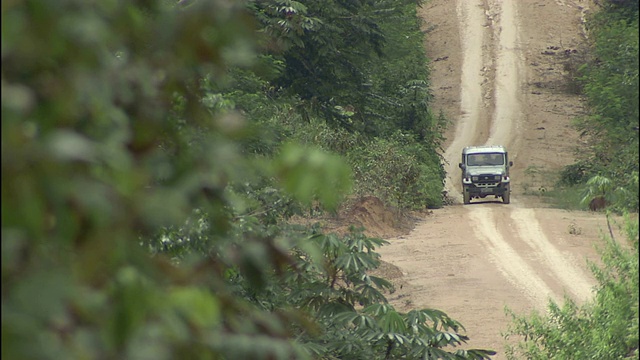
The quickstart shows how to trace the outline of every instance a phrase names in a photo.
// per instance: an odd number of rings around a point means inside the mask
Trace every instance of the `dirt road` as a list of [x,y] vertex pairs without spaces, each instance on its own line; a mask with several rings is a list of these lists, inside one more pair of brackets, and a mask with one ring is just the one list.
[[[495,359],[505,359],[502,335],[510,321],[504,313],[505,306],[524,315],[535,309],[544,311],[550,298],[561,303],[565,295],[581,302],[591,298],[594,283],[585,259],[598,259],[593,245],[600,242],[600,234],[606,227],[605,215],[548,208],[536,197],[552,185],[558,169],[573,162],[573,151],[579,140],[569,124],[583,110],[581,99],[573,93],[567,81],[573,58],[581,55],[580,48],[584,41],[583,20],[589,2],[576,0],[431,0],[419,11],[425,22],[427,54],[431,60],[432,82],[436,111],[442,111],[453,121],[444,153],[448,175],[445,188],[456,203],[435,211],[420,222],[409,235],[388,240],[392,243],[380,249],[383,260],[398,267],[402,273],[403,291],[395,295],[393,302],[402,310],[427,307],[440,309],[463,324],[471,340],[466,348],[491,348],[499,352]],[[506,145],[515,164],[511,172],[513,193],[510,206],[490,197],[461,206],[458,164],[461,150],[466,145],[499,144]]]

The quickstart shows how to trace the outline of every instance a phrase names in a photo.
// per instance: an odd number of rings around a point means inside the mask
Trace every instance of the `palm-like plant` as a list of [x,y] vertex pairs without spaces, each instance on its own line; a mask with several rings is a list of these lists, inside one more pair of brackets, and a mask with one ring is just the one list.
[[601,200],[605,206],[607,223],[610,235],[612,239],[615,239],[610,222],[610,207],[616,208],[616,204],[623,202],[626,197],[630,196],[629,191],[622,187],[617,187],[613,181],[607,177],[601,175],[597,175],[592,177],[587,181],[586,186],[583,192],[581,202],[582,205],[590,204],[594,201]]
[[367,273],[380,265],[380,255],[374,250],[388,242],[384,240],[365,236],[360,229],[352,228],[350,233],[345,236],[317,234],[308,239],[323,255],[313,255],[299,250],[297,270],[292,273],[283,289],[288,292],[285,298],[292,300],[316,319],[322,330],[320,336],[304,335],[299,338],[307,350],[323,359],[345,358],[354,359],[487,359],[496,352],[489,350],[452,350],[447,348],[463,345],[469,338],[459,332],[465,328],[442,311],[431,309],[412,310],[407,313],[398,312],[385,298],[384,291],[393,291],[393,285],[386,280]]

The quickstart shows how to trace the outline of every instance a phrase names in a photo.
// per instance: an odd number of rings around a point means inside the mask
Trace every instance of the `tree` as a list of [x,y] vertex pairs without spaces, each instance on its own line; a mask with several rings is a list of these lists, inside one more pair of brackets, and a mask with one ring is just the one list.
[[[2,172],[2,357],[24,359],[106,358],[289,359],[358,354],[361,349],[380,358],[398,352],[418,358],[430,353],[453,357],[443,346],[461,343],[456,322],[434,310],[403,316],[384,303],[383,292],[389,284],[366,273],[378,264],[374,248],[383,242],[357,233],[344,238],[287,229],[273,219],[289,209],[289,198],[306,205],[318,202],[329,208],[337,205],[350,186],[350,170],[340,156],[282,141],[266,156],[247,150],[248,126],[232,101],[218,92],[235,72],[257,63],[254,18],[244,5],[221,0],[182,2],[180,7],[168,1],[108,2],[20,0],[2,4]],[[379,322],[379,327],[354,329],[350,323],[337,320],[337,306],[342,314],[354,314]],[[354,352],[341,346],[346,342],[363,346]],[[471,350],[462,357],[491,352]],[[308,292],[310,285],[322,289],[320,293]],[[370,338],[359,339],[363,333],[374,335]]]
[[[152,257],[140,243],[164,228],[179,228],[196,208],[205,215],[198,247],[207,251],[228,237],[232,229],[227,184],[240,181],[254,162],[238,151],[234,138],[243,136],[240,116],[203,106],[199,78],[224,78],[228,65],[249,65],[255,56],[245,56],[255,48],[252,18],[241,4],[200,0],[182,9],[167,2],[89,2],[72,0],[55,3],[35,0],[3,3],[2,132],[2,345],[2,357],[24,359],[99,358],[307,358],[307,353],[292,339],[290,325],[298,322],[290,311],[283,317],[264,311],[235,294],[227,279],[230,270],[251,266],[261,274],[283,265],[287,254],[265,237],[247,243],[229,258],[215,253],[185,255],[179,266],[161,252]],[[295,177],[310,170],[305,161],[310,154],[297,148],[280,150],[278,164],[269,162],[264,174],[280,180],[281,186],[308,200],[310,192]],[[313,152],[313,171],[326,171],[325,182],[313,188],[320,200],[330,200],[343,189],[349,172],[333,157]],[[283,256],[266,257],[251,263],[252,255],[260,252]],[[257,279],[255,273],[246,272],[248,279]]]
[[592,177],[598,175],[607,177],[618,187],[624,188],[633,195],[627,197],[624,207],[631,211],[638,211],[638,186],[634,179],[637,178],[639,157],[638,129],[639,123],[639,100],[638,25],[638,1],[602,1],[602,7],[588,19],[587,24],[591,41],[588,61],[580,69],[580,76],[588,109],[588,114],[576,120],[577,128],[589,142],[589,146],[580,150],[582,156],[577,163],[567,168],[563,177],[570,184],[582,184]]

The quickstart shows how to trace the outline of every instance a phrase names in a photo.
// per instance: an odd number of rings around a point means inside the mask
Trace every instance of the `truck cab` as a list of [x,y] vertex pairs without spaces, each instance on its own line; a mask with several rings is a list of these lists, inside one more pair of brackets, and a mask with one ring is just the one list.
[[462,162],[458,164],[462,172],[461,182],[462,180],[463,200],[464,204],[469,204],[472,199],[483,198],[489,195],[495,196],[495,198],[501,198],[503,203],[510,204],[510,185],[509,168],[513,165],[513,161],[509,161],[507,150],[504,146],[468,146],[463,149],[462,154]]

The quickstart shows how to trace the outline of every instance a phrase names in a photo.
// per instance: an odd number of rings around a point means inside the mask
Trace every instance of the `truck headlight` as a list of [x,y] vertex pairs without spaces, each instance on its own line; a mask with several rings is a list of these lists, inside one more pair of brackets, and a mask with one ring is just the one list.
[[494,175],[494,180],[496,180],[497,181],[501,179],[501,175],[496,175],[495,177]]
[[479,177],[477,176],[472,176],[472,181],[478,181]]

